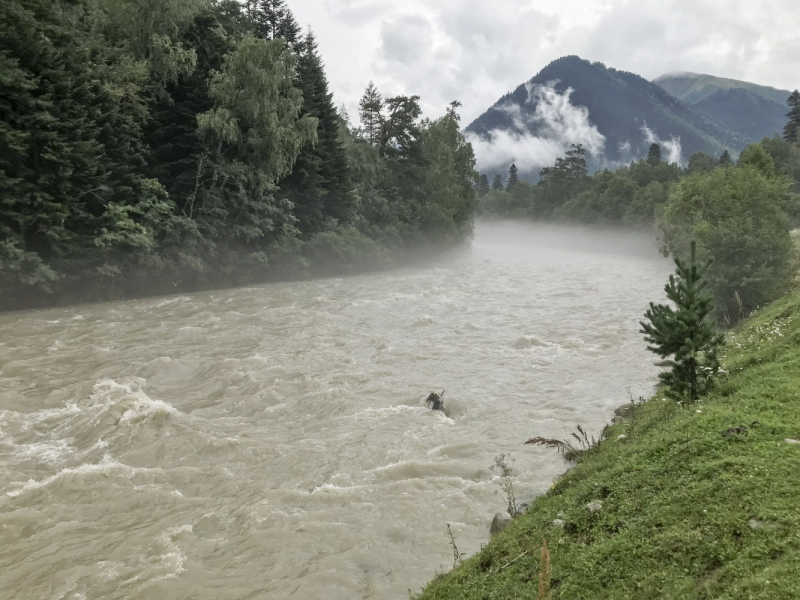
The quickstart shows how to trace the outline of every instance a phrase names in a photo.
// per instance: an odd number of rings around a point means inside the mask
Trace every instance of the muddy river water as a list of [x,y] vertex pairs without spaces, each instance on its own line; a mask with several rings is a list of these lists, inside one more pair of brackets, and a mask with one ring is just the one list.
[[[453,563],[445,526],[450,523],[460,550],[471,554],[487,541],[490,521],[506,504],[491,466],[496,455],[505,454],[513,461],[515,491],[521,502],[545,491],[566,465],[553,451],[521,445],[529,436],[566,436],[578,422],[597,433],[618,405],[651,389],[657,370],[637,329],[648,301],[660,299],[670,266],[647,236],[514,224],[479,224],[471,249],[426,264],[382,273],[0,315],[0,588],[7,599],[402,599],[419,590],[435,571]],[[426,409],[422,398],[445,389],[446,413]]]

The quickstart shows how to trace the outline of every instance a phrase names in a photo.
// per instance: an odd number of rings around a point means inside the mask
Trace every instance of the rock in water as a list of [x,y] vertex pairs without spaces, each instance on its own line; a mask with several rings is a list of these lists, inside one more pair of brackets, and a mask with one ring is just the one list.
[[510,524],[512,520],[510,516],[506,513],[496,513],[491,524],[490,529],[490,534],[494,535],[500,532],[506,528]]
[[436,410],[444,412],[445,408],[443,398],[444,390],[441,395],[434,392],[431,392],[426,401],[426,406],[432,410]]

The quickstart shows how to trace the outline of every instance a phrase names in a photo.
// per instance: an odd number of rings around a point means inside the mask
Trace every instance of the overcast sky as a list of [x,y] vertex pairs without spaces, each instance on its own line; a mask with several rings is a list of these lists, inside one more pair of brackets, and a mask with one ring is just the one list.
[[465,126],[508,91],[532,77],[550,61],[570,53],[652,79],[669,71],[692,71],[745,80],[786,89],[800,88],[800,0],[789,0],[323,0],[287,0],[301,26],[311,26],[317,36],[337,105],[344,103],[355,121],[358,98],[371,79],[384,95],[420,94],[425,116],[439,117],[450,100],[461,100]]

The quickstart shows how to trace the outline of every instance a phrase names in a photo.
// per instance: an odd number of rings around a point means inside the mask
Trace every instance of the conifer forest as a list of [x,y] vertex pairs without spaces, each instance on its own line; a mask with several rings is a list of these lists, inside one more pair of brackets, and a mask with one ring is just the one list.
[[361,102],[360,127],[334,103],[313,31],[301,29],[283,0],[144,0],[17,0],[0,5],[0,304],[8,308],[228,286],[314,273],[340,273],[389,265],[401,251],[448,246],[470,235],[475,196],[474,154],[461,133],[457,101],[439,119],[425,119],[416,96],[385,97],[370,83]]

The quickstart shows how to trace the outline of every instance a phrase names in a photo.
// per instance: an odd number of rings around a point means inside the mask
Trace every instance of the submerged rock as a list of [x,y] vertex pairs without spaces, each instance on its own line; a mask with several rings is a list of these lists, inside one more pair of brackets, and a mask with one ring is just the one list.
[[429,409],[434,410],[445,412],[445,407],[443,399],[444,391],[439,395],[432,391],[426,400],[426,405]]
[[492,521],[490,528],[490,534],[494,535],[500,532],[506,528],[510,524],[512,520],[510,516],[506,513],[496,513]]

